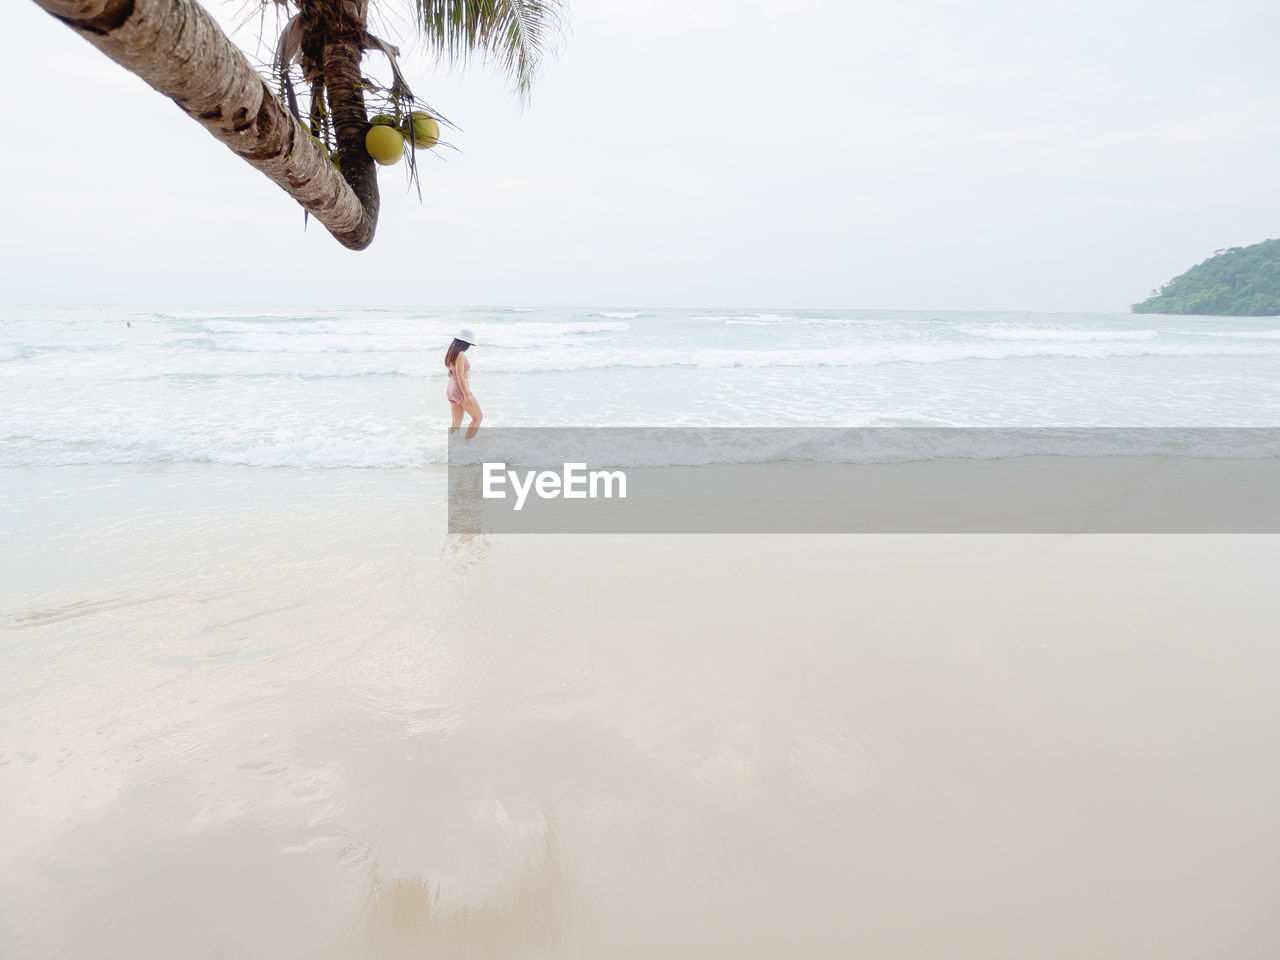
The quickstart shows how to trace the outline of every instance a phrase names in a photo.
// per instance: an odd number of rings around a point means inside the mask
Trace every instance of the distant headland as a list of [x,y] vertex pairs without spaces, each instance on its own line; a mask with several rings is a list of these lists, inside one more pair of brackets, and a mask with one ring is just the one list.
[[1280,316],[1280,239],[1273,239],[1249,246],[1225,249],[1166,283],[1148,299],[1131,306],[1134,313],[1181,314],[1225,316]]

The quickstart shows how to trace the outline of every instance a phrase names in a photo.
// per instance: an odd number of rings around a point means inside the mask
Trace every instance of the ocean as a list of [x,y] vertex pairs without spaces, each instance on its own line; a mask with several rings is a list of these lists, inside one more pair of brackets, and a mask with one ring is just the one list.
[[662,309],[195,308],[9,307],[0,312],[0,466],[188,462],[300,468],[394,468],[444,462],[447,415],[443,353],[457,327],[470,327],[481,343],[471,351],[473,385],[489,426],[1070,426],[1274,426],[1280,423],[1280,319],[1028,313]]

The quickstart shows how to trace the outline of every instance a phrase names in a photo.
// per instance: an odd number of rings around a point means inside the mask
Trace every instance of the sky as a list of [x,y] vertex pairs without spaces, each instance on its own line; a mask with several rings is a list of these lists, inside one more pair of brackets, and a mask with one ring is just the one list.
[[[421,154],[422,201],[407,187],[402,166],[381,171],[382,211],[377,239],[367,252],[346,252],[287,196],[160,96],[27,0],[15,0],[0,16],[11,42],[0,66],[0,178],[7,228],[0,236],[0,303],[511,305],[1118,311],[1216,250],[1280,236],[1280,5],[1273,0],[1079,0],[1030,4],[1022,0],[577,0],[570,5],[570,30],[522,110],[505,78],[475,65],[462,72],[429,62],[414,45],[406,0],[382,0],[374,31],[405,48],[404,69],[415,92],[456,124],[455,150]],[[259,21],[240,0],[208,4],[242,46],[256,50]]]

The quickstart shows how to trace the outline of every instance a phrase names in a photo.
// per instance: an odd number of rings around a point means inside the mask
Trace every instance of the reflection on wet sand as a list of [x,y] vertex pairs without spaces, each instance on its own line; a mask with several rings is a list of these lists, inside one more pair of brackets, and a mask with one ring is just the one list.
[[374,866],[370,871],[370,887],[359,937],[377,950],[377,956],[391,960],[429,956],[449,960],[472,958],[502,958],[552,950],[562,942],[569,897],[555,831],[548,825],[542,850],[514,879],[503,884],[488,900],[475,904],[453,903],[440,883],[425,877],[383,878]]

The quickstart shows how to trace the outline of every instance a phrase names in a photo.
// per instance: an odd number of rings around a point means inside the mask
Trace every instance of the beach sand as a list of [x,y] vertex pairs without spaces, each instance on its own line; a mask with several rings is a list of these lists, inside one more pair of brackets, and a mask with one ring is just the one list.
[[4,594],[0,607],[0,941],[6,958],[743,957],[1271,959],[1280,954],[1279,724],[1280,536],[1088,535],[446,536],[443,470],[294,470],[188,465],[5,469],[0,490]]

